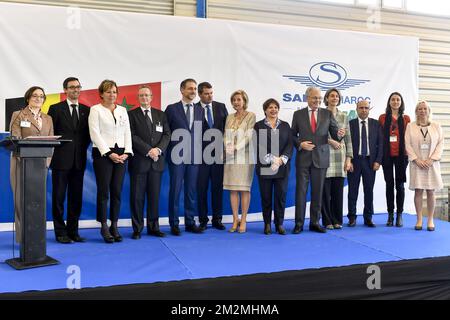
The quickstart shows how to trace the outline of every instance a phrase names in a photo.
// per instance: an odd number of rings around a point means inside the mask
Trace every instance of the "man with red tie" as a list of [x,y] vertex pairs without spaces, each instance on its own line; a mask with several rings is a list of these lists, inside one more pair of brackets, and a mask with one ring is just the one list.
[[319,223],[320,218],[322,194],[326,171],[329,166],[329,158],[328,133],[335,140],[341,140],[345,133],[345,128],[339,128],[337,123],[330,111],[326,109],[320,108],[322,98],[320,88],[308,87],[305,93],[307,99],[308,107],[296,111],[293,116],[292,125],[292,130],[295,148],[297,149],[296,162],[296,200],[295,223],[293,233],[297,234],[303,231],[306,207],[306,200],[309,181],[311,181],[310,223],[309,230],[324,233],[327,231]]

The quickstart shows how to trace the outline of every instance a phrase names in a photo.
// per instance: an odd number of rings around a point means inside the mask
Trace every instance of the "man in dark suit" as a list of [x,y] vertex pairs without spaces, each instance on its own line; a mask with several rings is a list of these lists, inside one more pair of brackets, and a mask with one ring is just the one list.
[[[52,117],[55,135],[61,135],[63,139],[70,139],[72,142],[67,143],[55,149],[50,166],[52,170],[52,211],[56,240],[61,243],[85,242],[84,238],[80,237],[78,230],[80,217],[82,206],[83,182],[86,165],[87,155],[87,149],[90,143],[88,123],[89,107],[78,102],[80,94],[81,86],[79,80],[73,77],[69,77],[63,81],[63,88],[66,95],[67,99],[50,107],[48,114]],[[66,195],[67,190],[67,226],[64,221],[64,203]]]
[[372,220],[373,210],[373,190],[377,171],[379,170],[383,154],[383,147],[382,130],[377,120],[369,118],[370,103],[366,100],[363,100],[357,103],[357,110],[358,118],[354,119],[349,122],[353,148],[353,153],[352,166],[348,173],[348,181],[349,185],[348,196],[348,212],[349,226],[353,228],[356,224],[356,206],[361,176],[363,181],[364,197],[364,209],[363,213],[364,219],[364,224],[369,227],[376,227]]
[[178,236],[181,234],[179,227],[179,202],[181,190],[184,183],[184,207],[185,231],[196,233],[201,233],[202,231],[195,223],[194,217],[196,212],[196,198],[198,174],[202,156],[202,136],[204,112],[200,105],[194,105],[193,102],[196,96],[197,84],[194,79],[186,79],[181,82],[180,89],[182,96],[182,100],[168,106],[165,111],[171,132],[172,136],[168,151],[168,158],[170,178],[169,205],[169,221],[171,228],[171,234]]
[[[215,148],[207,155],[214,161],[213,163],[203,160],[199,170],[198,183],[198,203],[200,227],[203,231],[207,228],[208,218],[208,187],[211,182],[212,227],[223,231],[225,227],[222,223],[222,213],[223,183],[224,167],[221,158],[223,153],[216,154],[217,150],[223,151],[223,140],[217,141],[213,138],[211,142],[206,142],[202,145],[206,147],[215,143],[220,143],[220,148]],[[204,109],[205,116],[204,121],[204,133],[213,133],[207,130],[216,130],[216,133],[223,137],[226,119],[228,114],[225,104],[219,102],[213,101],[213,89],[211,84],[207,82],[203,82],[198,85],[198,92],[200,99],[199,105]]]
[[138,93],[138,99],[141,106],[129,112],[129,118],[131,130],[134,154],[129,162],[130,182],[131,187],[130,194],[130,204],[132,216],[132,220],[133,232],[132,239],[140,239],[144,224],[143,214],[145,201],[147,195],[147,234],[159,237],[164,236],[159,227],[159,202],[161,179],[164,168],[165,155],[166,149],[170,141],[170,130],[165,113],[159,110],[152,108],[150,104],[152,100],[152,91],[150,87],[146,86],[140,86]]
[[316,232],[325,233],[326,229],[321,226],[319,222],[320,218],[322,193],[327,168],[329,167],[329,156],[328,134],[335,140],[341,140],[345,133],[345,128],[339,128],[337,123],[330,111],[319,107],[322,99],[320,89],[313,87],[308,87],[305,93],[309,107],[296,111],[293,116],[292,128],[294,143],[297,150],[296,163],[296,205],[294,234],[302,233],[303,229],[306,207],[306,199],[309,181],[311,182],[310,224],[309,229]]

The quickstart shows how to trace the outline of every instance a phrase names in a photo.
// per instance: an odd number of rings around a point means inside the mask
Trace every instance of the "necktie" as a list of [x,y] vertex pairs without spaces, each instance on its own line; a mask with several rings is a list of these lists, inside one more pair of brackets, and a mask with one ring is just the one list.
[[75,104],[71,104],[72,110],[72,118],[73,126],[76,128],[78,125],[78,116],[76,108],[78,106]]
[[152,131],[152,122],[148,114],[149,112],[149,110],[145,110],[144,112],[145,116],[145,120],[149,130]]
[[191,119],[190,110],[191,104],[187,104],[186,107],[187,107],[186,116],[188,124],[189,130],[191,127]]
[[365,155],[366,157],[368,152],[367,145],[367,131],[365,121],[362,121],[361,140],[361,156],[365,157]]
[[313,133],[315,133],[316,129],[316,120],[314,114],[315,110],[312,110],[311,115],[311,128]]
[[212,128],[214,123],[213,124],[213,119],[211,110],[211,106],[209,105],[206,106],[207,110],[207,119],[209,128]]

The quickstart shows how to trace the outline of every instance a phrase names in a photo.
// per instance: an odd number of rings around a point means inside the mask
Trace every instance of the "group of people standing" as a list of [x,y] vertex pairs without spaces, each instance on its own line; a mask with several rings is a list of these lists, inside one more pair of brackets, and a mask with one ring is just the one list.
[[[407,167],[410,162],[410,189],[414,190],[417,215],[416,231],[422,229],[422,197],[425,189],[427,194],[428,214],[427,230],[433,231],[434,191],[443,187],[439,164],[443,146],[443,134],[439,124],[430,121],[431,110],[427,102],[421,100],[416,107],[416,120],[413,124],[406,114],[402,95],[396,91],[389,96],[385,114],[377,120],[369,118],[370,101],[358,101],[356,108],[358,118],[349,121],[346,113],[339,110],[341,95],[337,89],[329,89],[324,96],[325,108],[320,108],[322,97],[320,89],[311,87],[306,90],[308,107],[294,112],[292,126],[278,117],[281,105],[273,98],[263,103],[264,119],[256,122],[256,115],[248,110],[249,98],[244,90],[235,91],[229,98],[235,113],[228,114],[225,104],[213,100],[213,87],[208,81],[198,84],[199,102],[193,103],[197,96],[197,82],[193,79],[186,79],[180,83],[181,100],[168,106],[164,112],[151,107],[152,91],[149,86],[141,86],[137,93],[140,106],[130,111],[116,104],[119,88],[113,80],[103,80],[98,89],[101,103],[91,107],[78,103],[82,85],[76,77],[69,77],[62,84],[67,99],[50,107],[47,115],[40,111],[46,98],[43,88],[33,86],[25,94],[26,107],[12,115],[11,135],[21,139],[31,135],[59,135],[73,141],[56,148],[49,162],[52,173],[52,210],[56,240],[61,243],[84,242],[77,229],[82,207],[83,182],[88,147],[92,141],[92,157],[97,186],[97,220],[101,225],[101,235],[106,243],[123,241],[118,226],[123,182],[128,163],[131,184],[130,203],[134,239],[140,239],[146,223],[147,234],[159,237],[166,236],[159,228],[159,199],[162,175],[167,161],[170,176],[169,207],[170,234],[180,236],[180,193],[184,189],[184,223],[186,232],[202,233],[208,226],[208,196],[211,195],[212,227],[221,230],[226,229],[222,222],[223,190],[229,190],[233,221],[229,232],[245,233],[255,166],[260,190],[265,234],[271,234],[272,214],[276,233],[286,234],[283,224],[291,158],[296,150],[296,199],[294,235],[303,232],[308,189],[311,185],[310,221],[309,229],[320,233],[343,227],[343,197],[344,181],[348,176],[348,227],[356,226],[356,204],[361,178],[364,186],[364,225],[373,228],[373,188],[377,171],[382,165],[385,179],[388,217],[387,226],[395,225],[401,228]],[[13,156],[11,163],[11,184],[14,192],[17,158]],[[67,195],[67,224],[64,220],[64,204]],[[16,223],[20,224],[20,214],[16,212]],[[198,213],[199,225],[194,219]]]

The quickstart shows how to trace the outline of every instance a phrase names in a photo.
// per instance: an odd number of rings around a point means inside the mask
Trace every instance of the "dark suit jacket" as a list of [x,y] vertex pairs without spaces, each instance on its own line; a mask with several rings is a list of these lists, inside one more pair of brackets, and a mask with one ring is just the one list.
[[[226,117],[227,119],[228,113],[225,104],[218,102],[214,101],[212,102],[213,120],[214,123],[212,128],[220,130],[223,133],[225,129]],[[205,119],[204,124],[204,131],[205,131],[210,128],[209,127],[206,118],[207,109],[204,109],[205,116],[204,119]],[[201,107],[200,101],[196,104]]]
[[[161,173],[164,169],[165,153],[170,141],[170,130],[165,113],[163,111],[151,108],[152,126],[151,132],[147,127],[145,116],[140,107],[133,110],[128,113],[132,137],[134,155],[129,162],[129,169],[130,173],[146,173],[150,168]],[[153,161],[150,157],[146,156],[152,148],[159,148],[162,152],[157,162]],[[157,125],[162,125],[162,132],[158,132],[156,129]]]
[[84,170],[86,166],[87,152],[88,147],[91,141],[89,133],[88,120],[89,112],[90,110],[88,106],[79,103],[78,114],[79,121],[76,129],[73,125],[71,114],[67,100],[65,100],[51,106],[47,114],[52,117],[54,128],[54,135],[62,135],[62,139],[69,139],[73,142],[63,144],[59,147],[55,148],[50,168],[58,170],[68,170],[74,167],[80,170]]
[[[374,162],[381,164],[383,155],[383,136],[381,128],[378,121],[372,118],[368,118],[369,141],[370,163],[372,167]],[[360,145],[360,140],[359,119],[357,118],[349,122],[351,134],[353,150],[353,159],[356,159],[358,157]]]
[[[225,130],[225,125],[228,114],[225,104],[218,102],[214,101],[212,102],[213,120],[213,126],[211,129],[215,129],[220,131],[222,133],[222,137]],[[204,107],[204,113],[205,115],[203,125],[203,134],[210,129],[206,119],[207,111]],[[203,150],[209,145],[215,141],[214,137],[211,141],[203,141]],[[223,154],[223,139],[220,142],[222,148],[220,149]],[[219,154],[217,159],[221,159],[221,155]],[[199,102],[196,104],[203,108]],[[215,156],[214,150],[212,156]]]
[[[338,124],[330,111],[322,108],[318,108],[317,119],[317,124],[315,133],[312,132],[308,111],[308,107],[294,112],[292,124],[293,141],[297,150],[296,165],[298,167],[309,167],[312,165],[317,168],[328,168],[330,155],[328,140],[328,134],[330,134],[333,139],[338,141],[342,140],[337,135],[339,128]],[[311,141],[316,147],[311,151],[303,150],[299,150],[300,144],[305,141]]]
[[[278,178],[282,178],[289,174],[290,166],[290,160],[292,156],[293,147],[291,129],[288,123],[283,120],[275,131],[273,129],[265,124],[265,120],[263,119],[255,124],[256,138],[257,145],[255,149],[257,150],[257,156],[256,173],[263,178],[273,179]],[[261,174],[261,168],[270,168],[272,164],[266,164],[264,161],[264,156],[270,153],[278,157],[282,155],[286,156],[289,160],[286,164],[281,166],[276,174],[270,175]],[[271,146],[272,144],[272,140],[277,141],[279,146],[278,150],[272,150]],[[267,136],[265,141],[261,139],[260,134]]]
[[[184,109],[183,105],[181,101],[167,106],[165,112],[170,129],[173,135],[175,130],[180,129],[184,129],[190,132],[191,136],[191,146],[190,153],[191,163],[194,163],[194,154],[193,150],[199,151],[201,158],[202,144],[202,135],[204,116],[204,111],[202,107],[197,104],[194,104],[194,122],[191,129],[189,126]],[[170,141],[168,149],[168,153],[170,153],[174,146],[175,146],[179,143],[183,143],[181,138],[180,141]],[[200,129],[197,133],[194,129],[196,125],[195,122],[200,123]],[[168,158],[170,164],[171,159],[170,154]],[[180,155],[184,157],[185,156],[182,151]]]

